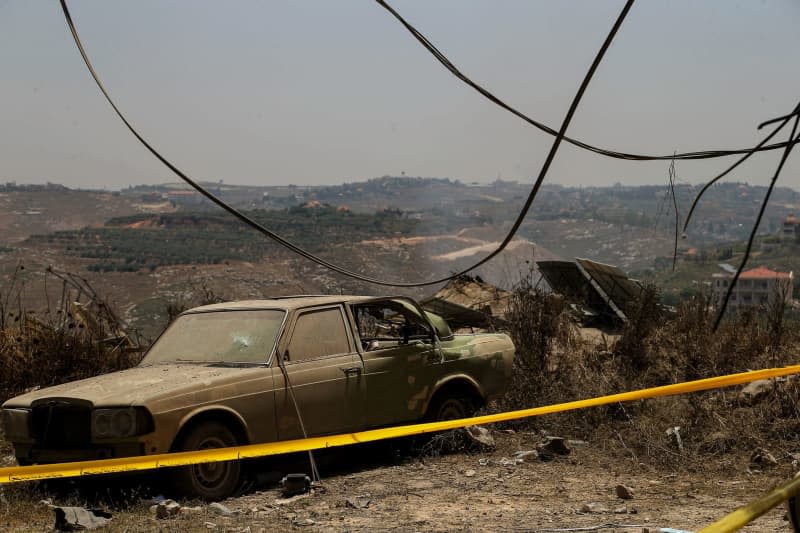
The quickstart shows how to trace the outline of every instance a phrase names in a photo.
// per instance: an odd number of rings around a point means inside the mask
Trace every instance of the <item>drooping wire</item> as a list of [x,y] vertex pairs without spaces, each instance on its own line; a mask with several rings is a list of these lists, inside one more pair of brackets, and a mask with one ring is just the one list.
[[680,220],[678,207],[675,190],[676,173],[674,160],[672,160],[668,169],[669,179],[669,186],[675,215],[674,230],[674,246],[673,251],[672,272],[675,272],[678,251],[679,229]]
[[733,278],[728,286],[727,290],[714,323],[713,331],[717,330],[724,315],[732,293],[748,261],[755,238],[761,221],[769,201],[770,197],[786,161],[797,141],[800,141],[800,135],[796,136],[800,119],[800,113],[796,110],[794,114],[787,117],[795,116],[789,140],[794,142],[787,143],[775,172],[770,183],[750,234],[743,258]]
[[502,252],[512,240],[525,218],[542,184],[580,101],[594,74],[635,0],[627,1],[596,55],[583,80],[570,106],[543,165],[522,210],[504,239],[494,251],[472,265],[458,272],[445,277],[429,281],[413,282],[388,281],[370,277],[337,265],[315,255],[296,245],[265,227],[220,199],[186,174],[162,155],[149,143],[145,140],[125,117],[113,101],[94,68],[82,43],[67,6],[66,0],[59,0],[74,41],[86,66],[95,82],[109,104],[128,129],[149,152],[185,182],[209,200],[252,228],[297,254],[317,264],[348,277],[377,285],[409,288],[429,286],[446,282],[463,275],[486,263]]
[[[697,194],[694,199],[684,221],[683,232],[685,234],[692,216],[701,198],[711,186],[731,172],[748,159],[759,150],[755,150],[745,154],[725,170],[707,182]],[[763,127],[776,121],[780,121],[780,124],[768,135],[757,144],[755,148],[760,149],[786,125],[794,114],[800,112],[800,103],[798,103],[792,114],[765,122],[759,125],[758,130]]]
[[[557,135],[557,131],[543,123],[537,121],[501,99],[466,75],[424,35],[410,23],[384,0],[374,0],[387,11],[441,64],[455,77],[493,103],[540,130],[552,136]],[[785,148],[786,142],[767,145],[763,143],[754,148],[729,149],[725,150],[707,150],[666,155],[649,155],[621,152],[602,148],[565,136],[563,140],[577,147],[599,154],[617,159],[640,161],[667,160],[698,160],[738,155]]]

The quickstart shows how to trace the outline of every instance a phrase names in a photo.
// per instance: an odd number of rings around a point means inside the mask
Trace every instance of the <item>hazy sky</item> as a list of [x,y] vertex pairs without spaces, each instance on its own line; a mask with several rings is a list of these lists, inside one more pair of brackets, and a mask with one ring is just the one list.
[[[468,181],[502,179],[530,180],[537,172],[552,139],[488,103],[449,74],[372,0],[304,1],[145,1],[73,0],[69,5],[92,60],[119,105],[141,132],[191,176],[252,184],[325,184],[399,174],[461,178]],[[699,149],[741,147],[758,142],[757,123],[789,112],[800,97],[800,3],[796,0],[749,1],[641,0],[633,8],[583,100],[569,134],[595,144],[619,150],[663,153]],[[0,181],[59,182],[75,187],[118,187],[175,180],[129,134],[100,95],[79,57],[56,0],[0,0]],[[580,80],[622,5],[622,1],[395,1],[391,3],[470,75],[517,107],[557,128]],[[563,146],[548,181],[574,185],[666,183],[668,164],[614,162]],[[734,178],[763,183],[776,164],[778,152],[759,157]],[[728,161],[678,164],[678,177],[691,182],[703,180]],[[800,149],[784,174],[784,184],[798,187]]]

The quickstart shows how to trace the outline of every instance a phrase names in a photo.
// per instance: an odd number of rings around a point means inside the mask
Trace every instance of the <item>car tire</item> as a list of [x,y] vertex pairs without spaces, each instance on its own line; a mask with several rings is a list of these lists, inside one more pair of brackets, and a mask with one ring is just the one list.
[[[241,463],[237,461],[226,461],[185,466],[175,468],[171,475],[174,487],[181,494],[188,497],[194,497],[207,501],[216,501],[224,499],[236,491],[241,482]],[[221,423],[213,421],[206,421],[198,424],[190,429],[182,438],[177,447],[177,451],[191,451],[234,446],[238,444],[237,439],[229,428]]]
[[448,396],[444,395],[438,398],[435,398],[428,410],[428,416],[425,417],[429,421],[437,421],[452,420],[470,417],[476,410],[474,401],[470,397]]

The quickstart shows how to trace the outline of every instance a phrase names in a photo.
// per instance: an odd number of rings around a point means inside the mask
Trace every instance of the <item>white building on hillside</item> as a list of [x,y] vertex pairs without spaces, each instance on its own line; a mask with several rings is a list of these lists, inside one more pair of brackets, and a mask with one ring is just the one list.
[[[762,266],[742,272],[729,300],[728,306],[732,308],[760,306],[767,307],[771,305],[781,297],[787,304],[792,302],[793,272],[778,272]],[[721,303],[735,274],[727,270],[723,273],[716,273],[712,275],[712,302],[717,305]]]

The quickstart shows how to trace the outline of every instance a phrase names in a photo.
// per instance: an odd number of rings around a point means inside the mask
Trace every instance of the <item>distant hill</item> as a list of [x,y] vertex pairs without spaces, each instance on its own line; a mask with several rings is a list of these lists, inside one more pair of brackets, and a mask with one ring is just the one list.
[[[0,185],[0,292],[9,285],[16,263],[24,263],[29,283],[50,264],[86,277],[119,305],[133,322],[153,332],[160,326],[166,302],[192,291],[197,280],[205,280],[226,298],[248,298],[304,292],[402,293],[422,297],[436,289],[402,290],[388,289],[350,280],[309,263],[260,236],[180,184],[132,187],[119,192],[79,191],[56,185],[32,186]],[[529,184],[499,181],[485,185],[466,184],[454,179],[399,177],[383,177],[366,181],[325,187],[278,186],[258,187],[208,183],[215,193],[267,227],[327,259],[371,276],[397,281],[429,279],[458,271],[488,253],[502,239],[529,191]],[[715,249],[743,241],[749,231],[766,188],[725,182],[712,188],[702,201],[685,240],[680,240],[681,256],[704,258],[702,263],[684,261],[677,274],[665,273],[665,259],[671,255],[674,235],[674,215],[666,187],[544,187],[509,250],[477,272],[486,280],[507,287],[529,273],[536,260],[586,256],[661,282],[674,297],[693,283],[702,283],[714,266]],[[765,235],[776,234],[782,220],[790,212],[800,213],[800,194],[786,187],[776,190],[761,229]],[[754,260],[789,269],[798,255],[789,249],[779,257],[756,253]],[[683,216],[698,188],[680,184],[675,191],[680,212]],[[44,305],[42,293],[31,297],[31,307]],[[689,255],[691,249],[704,253]]]

